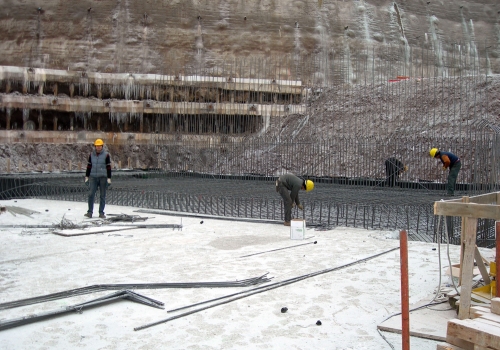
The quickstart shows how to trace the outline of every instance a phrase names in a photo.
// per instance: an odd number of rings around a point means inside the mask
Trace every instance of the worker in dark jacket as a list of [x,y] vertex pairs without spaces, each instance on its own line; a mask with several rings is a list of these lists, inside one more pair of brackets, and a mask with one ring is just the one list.
[[408,170],[408,167],[406,166],[399,160],[397,158],[391,157],[392,158],[388,158],[385,162],[386,176],[386,182],[387,186],[392,187],[394,187],[400,174]]
[[460,158],[450,152],[441,151],[436,148],[432,148],[429,153],[431,157],[440,159],[443,165],[443,170],[449,169],[449,172],[447,180],[447,196],[454,196],[455,185],[461,165]]
[[314,188],[314,183],[310,180],[304,180],[292,174],[285,174],[280,176],[276,182],[276,190],[281,196],[283,200],[285,215],[285,219],[284,226],[290,226],[292,207],[296,204],[299,209],[303,210],[303,206],[300,202],[298,194],[300,190],[304,190],[308,192]]
[[106,218],[104,211],[106,199],[106,189],[111,183],[111,162],[109,153],[103,149],[104,143],[102,139],[98,139],[94,142],[95,150],[89,155],[85,178],[85,183],[89,183],[88,208],[88,212],[84,215],[90,219],[93,215],[94,199],[98,187],[100,191],[99,218]]

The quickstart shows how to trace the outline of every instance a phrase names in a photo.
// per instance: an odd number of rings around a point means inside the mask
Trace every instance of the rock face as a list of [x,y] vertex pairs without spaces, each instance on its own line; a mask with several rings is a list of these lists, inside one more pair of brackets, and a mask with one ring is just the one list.
[[326,68],[350,57],[388,58],[387,46],[398,49],[403,59],[415,61],[417,57],[423,58],[422,50],[431,50],[429,64],[444,66],[454,54],[467,52],[471,56],[484,61],[492,73],[500,73],[500,6],[497,0],[456,1],[403,0],[399,1],[279,0],[252,1],[232,0],[140,0],[81,0],[69,3],[61,0],[21,1],[6,0],[0,10],[1,53],[0,65],[89,71],[93,72],[179,74],[204,73],[251,77],[273,77],[315,82],[320,76],[324,84],[334,78],[324,73]]

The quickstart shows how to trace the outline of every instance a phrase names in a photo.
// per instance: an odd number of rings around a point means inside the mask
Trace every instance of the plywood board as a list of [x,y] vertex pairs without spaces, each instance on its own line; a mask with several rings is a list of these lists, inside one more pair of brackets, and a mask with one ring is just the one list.
[[52,233],[59,235],[68,237],[73,236],[88,235],[92,234],[105,233],[119,231],[128,230],[138,228],[134,226],[122,226],[118,227],[94,227],[83,229],[72,229],[56,230]]
[[[423,308],[415,311],[410,312],[410,335],[422,338],[431,339],[441,341],[446,341],[447,322],[457,317],[456,310],[435,311],[427,308]],[[402,322],[400,314],[385,321],[377,326],[379,330],[400,334]]]

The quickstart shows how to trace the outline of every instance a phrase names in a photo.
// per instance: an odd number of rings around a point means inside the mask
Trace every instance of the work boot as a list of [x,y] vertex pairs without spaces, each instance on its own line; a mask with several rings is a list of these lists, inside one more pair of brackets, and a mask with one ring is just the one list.
[[99,218],[103,219],[107,218],[106,217],[104,213],[100,213],[99,216]]
[[290,226],[290,222],[289,221],[285,221],[284,224],[284,226]]
[[85,217],[92,218],[92,213],[88,212],[85,214],[84,215]]

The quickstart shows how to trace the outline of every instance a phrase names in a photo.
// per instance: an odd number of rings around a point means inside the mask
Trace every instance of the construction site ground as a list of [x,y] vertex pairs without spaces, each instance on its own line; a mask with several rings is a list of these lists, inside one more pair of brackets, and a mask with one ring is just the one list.
[[[267,274],[271,281],[255,287],[132,289],[137,293],[164,303],[164,310],[125,300],[119,300],[59,315],[0,331],[0,349],[66,349],[71,348],[104,349],[250,349],[254,348],[325,349],[390,349],[376,327],[391,322],[387,328],[398,328],[393,323],[401,309],[400,258],[398,232],[339,227],[326,231],[306,230],[305,240],[290,240],[290,229],[280,223],[255,223],[241,219],[229,221],[210,216],[145,214],[137,212],[137,207],[106,206],[108,220],[113,214],[146,217],[146,221],[109,223],[99,219],[85,219],[86,203],[32,199],[1,201],[7,210],[0,215],[0,278],[1,284],[0,304],[85,287],[105,284],[233,282]],[[441,245],[441,272],[436,243],[409,242],[410,306],[420,306],[432,301],[439,284],[449,283],[449,278],[443,274],[448,265],[447,248]],[[445,303],[412,312],[410,319],[412,333],[422,337],[411,337],[411,347],[423,350],[436,348],[437,340],[445,337],[446,321],[457,314]],[[93,293],[12,308],[0,307],[0,325],[9,320],[46,313],[108,295],[116,290]],[[57,235],[54,231],[72,232],[68,229],[45,229],[74,223],[84,235]],[[300,277],[308,277],[273,289],[251,292],[256,288]],[[401,336],[393,332],[381,332],[396,349],[401,349]],[[132,226],[169,224],[183,228],[126,228]],[[451,263],[457,263],[460,246],[449,246]],[[221,299],[175,312],[167,311],[217,298]],[[180,317],[143,329],[134,329],[176,316]],[[116,225],[125,225],[122,231],[108,231]],[[240,292],[234,301],[224,297]],[[491,255],[491,250],[482,248],[483,256]],[[95,228],[81,229],[82,225],[91,224]],[[106,232],[96,233],[99,225]],[[444,331],[436,336],[438,328]]]

